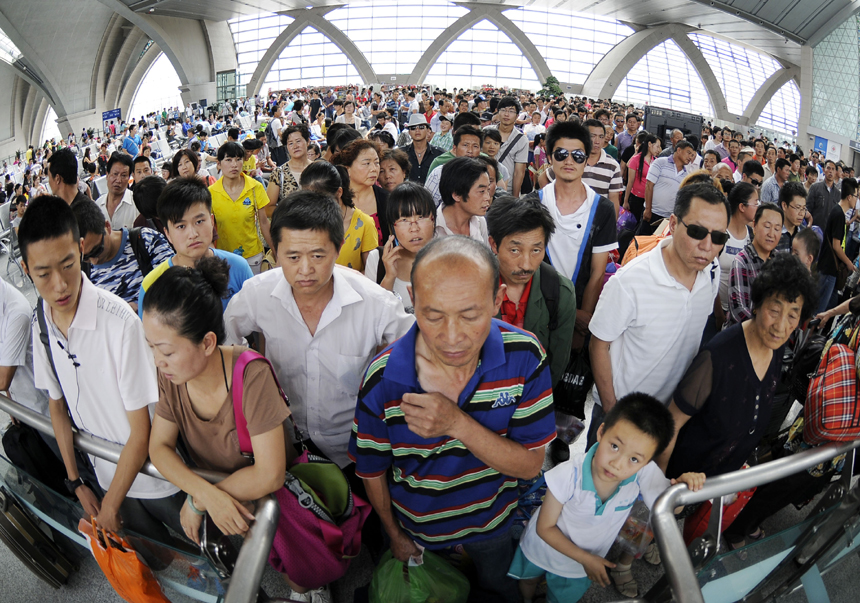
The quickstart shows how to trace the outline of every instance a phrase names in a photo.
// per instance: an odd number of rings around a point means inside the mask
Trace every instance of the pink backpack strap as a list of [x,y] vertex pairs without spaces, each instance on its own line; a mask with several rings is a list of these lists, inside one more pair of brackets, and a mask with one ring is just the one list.
[[[251,440],[243,410],[244,377],[247,366],[250,362],[257,360],[263,361],[268,365],[279,392],[286,405],[289,407],[289,400],[279,382],[274,369],[270,362],[266,357],[251,349],[247,349],[239,355],[234,364],[233,377],[231,388],[234,413],[240,450],[243,456],[253,458],[253,453]],[[293,423],[296,441],[301,442],[302,438],[294,422]]]

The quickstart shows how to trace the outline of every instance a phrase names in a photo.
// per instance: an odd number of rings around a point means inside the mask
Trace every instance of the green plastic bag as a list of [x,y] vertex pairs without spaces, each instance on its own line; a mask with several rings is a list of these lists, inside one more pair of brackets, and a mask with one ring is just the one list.
[[434,553],[425,550],[423,554],[423,564],[419,566],[410,566],[394,558],[390,550],[384,554],[374,573],[370,587],[370,603],[465,603],[468,597],[470,587],[466,577]]

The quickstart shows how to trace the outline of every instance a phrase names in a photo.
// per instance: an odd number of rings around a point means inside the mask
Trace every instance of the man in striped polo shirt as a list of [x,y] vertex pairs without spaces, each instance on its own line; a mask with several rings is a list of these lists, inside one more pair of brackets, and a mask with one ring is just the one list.
[[520,602],[517,584],[506,575],[515,547],[509,531],[518,500],[516,480],[536,477],[543,463],[545,446],[555,438],[551,378],[546,356],[537,339],[531,334],[494,319],[504,298],[504,285],[500,285],[498,261],[487,247],[462,235],[435,239],[417,255],[412,273],[416,325],[370,364],[359,393],[349,452],[356,465],[356,474],[365,480],[367,494],[391,540],[392,554],[402,561],[421,554],[417,545],[436,550],[462,545],[477,568],[476,600]]
[[613,203],[617,216],[619,210],[620,196],[624,189],[620,168],[617,162],[607,154],[603,147],[607,129],[601,122],[595,119],[588,119],[584,125],[588,129],[592,143],[591,152],[588,157],[582,177],[582,181],[590,187],[599,195],[607,197]]

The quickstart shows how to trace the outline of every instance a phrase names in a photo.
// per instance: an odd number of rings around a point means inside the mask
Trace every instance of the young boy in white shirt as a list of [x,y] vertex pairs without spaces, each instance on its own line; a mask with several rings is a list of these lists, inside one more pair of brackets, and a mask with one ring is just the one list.
[[523,535],[508,574],[520,581],[520,590],[525,603],[531,603],[540,579],[546,576],[548,590],[547,598],[550,603],[574,603],[581,598],[593,582],[605,587],[611,583],[606,569],[617,567],[605,557],[640,494],[649,508],[666,488],[677,483],[685,483],[694,491],[702,487],[705,477],[703,473],[686,473],[670,482],[652,460],[666,448],[674,432],[674,421],[666,406],[647,394],[631,393],[619,400],[606,417],[598,432],[598,442],[583,455],[579,455],[546,472],[547,493],[542,506],[529,522]]

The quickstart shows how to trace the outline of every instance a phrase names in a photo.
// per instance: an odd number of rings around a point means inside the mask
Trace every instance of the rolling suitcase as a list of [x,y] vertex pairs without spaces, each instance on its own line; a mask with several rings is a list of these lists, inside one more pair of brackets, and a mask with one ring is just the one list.
[[73,565],[51,539],[47,537],[38,524],[6,488],[0,486],[0,540],[36,575],[55,589],[66,583],[73,569]]

